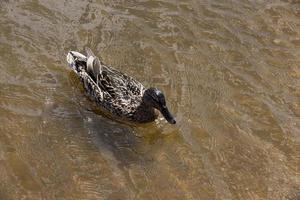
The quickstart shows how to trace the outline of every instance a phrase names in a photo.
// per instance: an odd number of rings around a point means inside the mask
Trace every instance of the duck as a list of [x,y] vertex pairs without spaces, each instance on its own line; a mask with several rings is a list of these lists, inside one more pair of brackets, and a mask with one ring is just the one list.
[[85,55],[76,51],[69,51],[67,55],[67,62],[80,79],[84,89],[92,101],[96,102],[97,106],[99,107],[113,116],[119,119],[132,122],[143,123],[151,122],[157,119],[160,112],[169,124],[175,124],[176,120],[170,112],[166,104],[166,99],[164,93],[160,90],[154,87],[146,88],[138,81],[132,77],[112,67],[105,64],[94,54],[90,48],[85,48]]

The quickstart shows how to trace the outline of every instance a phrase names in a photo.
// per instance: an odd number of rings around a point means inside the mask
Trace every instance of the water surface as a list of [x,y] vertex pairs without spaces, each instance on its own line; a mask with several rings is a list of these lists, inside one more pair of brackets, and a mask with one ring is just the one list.
[[[25,199],[35,200],[80,199],[179,199],[223,200],[228,199],[276,199],[299,200],[300,194],[300,3],[294,0],[234,0],[222,1],[212,0],[160,1],[144,0],[140,1],[72,0],[57,1],[35,0],[1,0],[0,8],[0,200]],[[106,63],[114,66],[139,80],[146,86],[156,86],[165,92],[169,106],[178,120],[174,127],[162,120],[148,124],[131,126],[114,121],[100,114],[85,94],[78,79],[66,64],[66,53],[70,50],[82,51],[88,45]]]

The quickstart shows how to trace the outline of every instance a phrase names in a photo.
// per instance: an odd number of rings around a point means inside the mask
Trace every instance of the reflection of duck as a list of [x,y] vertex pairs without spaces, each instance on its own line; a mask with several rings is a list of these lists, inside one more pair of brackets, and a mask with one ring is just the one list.
[[167,108],[164,95],[160,90],[153,88],[145,89],[143,85],[129,76],[111,67],[104,65],[93,53],[88,47],[86,50],[87,56],[75,51],[70,51],[67,56],[67,61],[72,68],[80,78],[86,91],[93,100],[101,107],[115,116],[131,121],[138,122],[147,122],[154,121],[158,116],[157,110],[160,111],[167,121],[172,124],[177,123]]

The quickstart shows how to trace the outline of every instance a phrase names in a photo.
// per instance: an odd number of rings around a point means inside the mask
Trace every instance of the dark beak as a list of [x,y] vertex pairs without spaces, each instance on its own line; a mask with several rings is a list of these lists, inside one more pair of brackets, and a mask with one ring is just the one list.
[[165,106],[164,105],[161,109],[161,112],[165,119],[171,124],[176,124],[176,120],[175,119],[169,111],[167,107]]

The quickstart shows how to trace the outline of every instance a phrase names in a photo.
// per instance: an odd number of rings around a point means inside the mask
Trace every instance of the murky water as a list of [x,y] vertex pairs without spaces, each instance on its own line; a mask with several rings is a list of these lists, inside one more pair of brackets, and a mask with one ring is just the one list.
[[[214,0],[184,1],[162,0],[158,1],[144,0],[140,1],[72,0],[59,1],[33,0],[0,0],[0,8],[0,168],[0,200],[17,199],[77,199],[179,199],[208,199],[283,199],[300,200],[300,3],[296,0],[234,0],[222,1]],[[108,119],[97,112],[94,104],[86,97],[79,81],[67,66],[65,57],[68,50],[82,50],[88,45],[107,63],[135,77],[147,86],[155,86],[165,91],[170,108],[177,118],[178,123],[174,127],[161,120],[151,124],[131,126]]]

